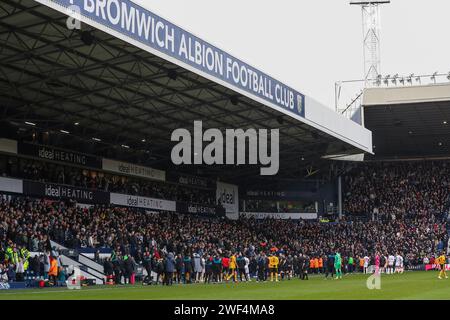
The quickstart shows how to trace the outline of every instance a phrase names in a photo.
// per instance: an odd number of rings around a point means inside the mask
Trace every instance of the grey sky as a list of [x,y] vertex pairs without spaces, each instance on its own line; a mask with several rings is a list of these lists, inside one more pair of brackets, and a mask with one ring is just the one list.
[[[363,79],[362,37],[361,16],[360,8],[349,5],[347,0],[231,0],[223,1],[201,0],[132,0],[180,26],[300,91],[329,106],[334,108],[334,82],[340,80]],[[446,73],[450,71],[450,0],[392,0],[392,4],[384,6],[381,12],[382,30],[382,73],[406,75],[412,74],[431,74],[436,71]]]

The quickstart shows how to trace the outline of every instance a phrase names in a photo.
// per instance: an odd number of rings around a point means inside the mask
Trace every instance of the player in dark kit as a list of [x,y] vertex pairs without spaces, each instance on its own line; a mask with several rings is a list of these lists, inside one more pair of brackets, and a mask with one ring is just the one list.
[[178,254],[175,260],[176,277],[176,281],[179,285],[180,284],[183,282],[183,277],[184,271],[183,273],[184,267],[184,263],[181,254]]
[[214,280],[216,283],[222,281],[222,259],[217,255],[215,255],[213,259],[213,263],[212,268]]
[[294,255],[293,260],[293,267],[294,275],[299,275],[300,273],[299,263],[299,259],[297,255]]
[[308,274],[309,270],[309,264],[310,258],[306,255],[303,256],[302,271],[302,280],[309,280]]
[[306,275],[308,271],[309,267],[309,260],[310,260],[308,256],[304,254],[302,257],[302,267],[301,265],[302,270],[302,274],[301,279],[304,280],[306,279]]
[[192,283],[192,275],[193,271],[192,260],[189,254],[186,254],[184,257],[183,261],[184,265],[184,274],[185,284],[190,283],[188,284]]
[[304,258],[303,254],[300,253],[299,257],[298,258],[297,263],[298,273],[299,279],[304,280]]
[[258,258],[257,260],[258,270],[258,281],[266,281],[266,270],[267,260],[266,256],[264,252],[262,252]]
[[380,268],[379,272],[382,273],[386,272],[385,271],[385,266],[387,263],[387,257],[383,254],[381,254],[380,257]]
[[247,275],[245,271],[245,261],[243,255],[240,253],[237,258],[236,261],[238,270],[239,278],[239,279],[242,283],[243,279],[243,275],[246,281],[248,281]]
[[206,283],[210,283],[213,277],[213,259],[212,257],[208,255],[205,260],[205,277],[204,282]]
[[285,268],[285,272],[286,276],[290,281],[293,276],[294,270],[294,259],[290,254],[286,259]]
[[335,278],[334,277],[334,263],[335,257],[333,253],[331,253],[327,256],[326,269],[325,279],[328,279],[328,276],[331,275],[331,279]]
[[281,278],[281,280],[285,280],[284,279],[286,275],[286,258],[282,255],[280,255],[279,262],[279,271]]

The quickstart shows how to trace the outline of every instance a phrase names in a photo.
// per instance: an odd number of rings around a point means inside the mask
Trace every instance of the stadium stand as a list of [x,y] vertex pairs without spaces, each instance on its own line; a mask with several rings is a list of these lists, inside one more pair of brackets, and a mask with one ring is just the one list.
[[417,161],[415,162],[377,162],[358,165],[345,176],[346,194],[344,203],[345,211],[352,214],[373,213],[382,217],[387,215],[421,217],[426,217],[432,215],[442,216],[450,199],[450,161]]
[[[218,272],[212,266],[215,260],[224,261],[234,254],[242,267],[238,277],[255,277],[262,272],[267,280],[267,255],[272,253],[281,257],[280,271],[283,276],[293,275],[302,276],[306,270],[313,273],[324,273],[323,262],[330,252],[338,251],[342,253],[346,273],[359,269],[358,261],[367,255],[373,261],[375,255],[403,255],[406,268],[415,268],[434,258],[437,253],[445,249],[448,240],[447,225],[447,215],[449,195],[448,174],[448,162],[394,162],[389,163],[369,163],[350,168],[345,178],[345,210],[348,214],[341,219],[333,222],[270,219],[256,220],[242,217],[236,221],[215,217],[201,217],[163,212],[150,212],[138,209],[109,206],[77,207],[75,203],[16,197],[1,202],[0,213],[0,233],[1,259],[5,267],[2,276],[12,280],[21,279],[21,259],[35,275],[49,275],[48,262],[59,255],[50,253],[49,239],[69,248],[80,250],[93,249],[95,260],[105,265],[104,273],[116,282],[134,282],[137,268],[144,268],[151,274],[155,273],[155,282],[167,279],[167,271],[173,259],[177,282],[214,281],[223,281],[222,271]],[[31,259],[25,257],[29,251],[45,253]],[[106,249],[109,254],[105,260],[99,256],[100,249]],[[361,219],[356,215],[360,213],[376,213]],[[322,259],[322,267],[316,267],[313,262]]]
[[201,203],[204,205],[215,205],[214,195],[212,190],[203,188],[189,188],[178,185],[128,177],[123,175],[116,175],[89,169],[46,162],[39,160],[34,160],[9,156],[0,155],[0,175],[7,177],[18,178],[47,183],[48,182],[68,185],[87,189],[98,190],[109,192],[116,192],[125,194],[145,196],[168,200],[181,201],[192,203]]
[[[329,160],[350,157],[380,160],[372,152],[391,157],[448,156],[448,146],[433,137],[416,138],[417,132],[426,131],[436,134],[422,125],[424,114],[397,118],[402,111],[409,111],[409,105],[395,113],[385,111],[391,100],[380,105],[375,91],[365,98],[364,124],[376,133],[374,143],[370,130],[202,40],[200,46],[214,51],[213,57],[224,56],[233,69],[251,71],[261,84],[257,90],[227,77],[217,70],[210,70],[141,37],[131,38],[120,24],[107,23],[91,12],[84,11],[82,31],[66,30],[67,9],[71,1],[7,0],[2,6],[0,101],[3,109],[0,121],[0,245],[0,282],[23,283],[29,285],[63,285],[75,266],[82,268],[83,276],[106,284],[220,282],[230,280],[269,280],[269,269],[277,265],[281,278],[298,277],[305,280],[308,274],[332,274],[334,254],[341,252],[344,273],[364,272],[381,257],[381,268],[385,267],[389,256],[397,256],[408,270],[421,270],[446,248],[449,239],[450,161],[421,161],[369,162],[361,164],[337,163]],[[260,167],[251,165],[208,166],[182,166],[188,184],[169,177],[175,176],[170,133],[182,128],[191,128],[198,119],[203,119],[204,129],[259,128],[280,130],[279,151],[280,169],[276,177],[260,177]],[[335,207],[341,193],[337,186],[330,187],[331,200],[298,197],[290,200],[245,198],[246,211],[256,213],[316,213],[311,220],[249,218],[233,209],[237,220],[231,220],[218,212],[220,194],[238,204],[239,187],[257,188],[264,187],[276,194],[275,186],[294,184],[312,177],[343,186],[343,207],[327,212],[325,207]],[[177,39],[194,39],[193,35],[130,1],[128,6],[174,29]],[[439,118],[439,132],[448,135],[447,120]],[[446,106],[430,101],[436,115]],[[226,181],[234,188],[219,190],[218,184]],[[61,197],[62,188],[65,194],[74,192],[83,196]],[[151,203],[151,209],[134,205],[140,202]],[[391,124],[395,131],[387,131],[384,124]],[[400,148],[409,140],[407,153]],[[411,118],[417,123],[409,131]],[[31,49],[23,44],[34,43],[36,47]],[[322,196],[318,187],[312,194]]]

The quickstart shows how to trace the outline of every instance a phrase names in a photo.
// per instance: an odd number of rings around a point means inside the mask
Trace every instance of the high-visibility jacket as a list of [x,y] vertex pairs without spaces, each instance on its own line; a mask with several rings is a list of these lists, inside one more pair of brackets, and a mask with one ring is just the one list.
[[29,251],[25,248],[23,248],[20,250],[21,256],[25,259],[29,259],[30,255]]
[[19,256],[18,252],[12,251],[11,252],[7,254],[7,260],[12,264],[17,264],[19,261]]
[[29,266],[29,259],[30,255],[29,251],[25,248],[22,248],[20,252],[23,259],[24,270],[27,271],[27,270]]
[[5,252],[5,256],[6,260],[11,260],[13,252],[13,251],[12,247],[7,247],[6,251]]
[[314,261],[314,268],[319,268],[319,262],[318,258],[315,258]]
[[50,262],[50,268],[48,274],[50,276],[57,276],[58,272],[57,260],[53,258],[52,258]]
[[321,258],[320,257],[318,261],[319,265],[319,268],[323,268],[323,259]]

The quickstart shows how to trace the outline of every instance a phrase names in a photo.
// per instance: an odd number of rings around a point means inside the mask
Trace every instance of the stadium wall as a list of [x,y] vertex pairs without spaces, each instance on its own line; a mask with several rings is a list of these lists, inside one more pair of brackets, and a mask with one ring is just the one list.
[[214,216],[220,214],[220,210],[216,207],[206,206],[182,202],[131,195],[112,193],[96,190],[82,188],[66,185],[51,183],[46,183],[2,177],[0,177],[0,192],[6,194],[30,196],[32,197],[59,200],[71,200],[81,204],[86,207],[96,204],[111,204],[124,207],[132,207],[147,210],[166,211],[206,216]]
[[450,101],[450,84],[434,84],[436,85],[413,86],[382,88],[369,88],[364,91],[363,100],[363,106],[388,105],[403,104],[420,103],[435,102]]
[[[22,143],[8,139],[0,139],[0,153],[45,161],[54,162],[86,169],[91,169],[156,181],[165,181],[196,188],[216,190],[216,203],[221,203],[225,209],[227,215],[231,218],[237,218],[239,214],[239,186],[204,178],[175,173],[168,173],[164,171],[120,161],[101,158],[96,156],[58,148],[50,146],[27,143]],[[92,190],[61,184],[12,179],[3,186],[0,191],[30,195],[29,196],[71,199],[79,203],[92,204],[107,204],[112,203],[118,205],[135,207],[145,209],[174,211],[185,214],[195,214],[207,216],[222,215],[220,207],[200,204],[170,201],[139,196],[120,194],[115,194],[111,197],[109,193],[98,190]],[[318,201],[319,212],[326,212],[327,203],[336,203],[335,189],[331,184],[322,185],[298,183],[289,186],[290,190],[281,190],[283,194],[288,195],[285,199],[278,200],[301,199]],[[243,198],[252,199],[243,192]],[[264,199],[271,198],[264,195]]]
[[259,219],[265,219],[269,218],[274,219],[288,220],[286,219],[298,220],[302,219],[303,220],[313,220],[318,218],[318,214],[316,213],[272,213],[256,212],[258,213],[252,212],[241,212],[241,214],[240,215],[245,217]]

